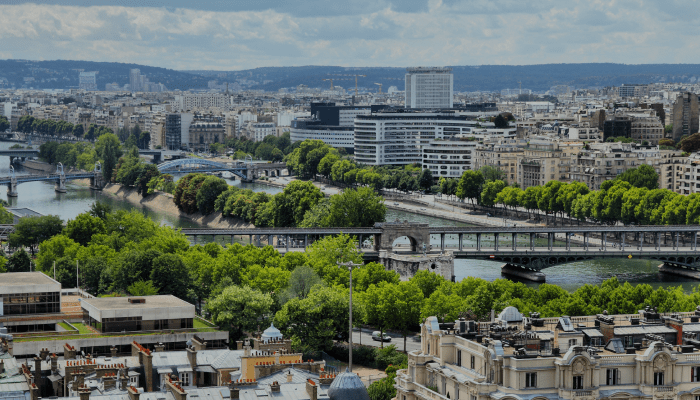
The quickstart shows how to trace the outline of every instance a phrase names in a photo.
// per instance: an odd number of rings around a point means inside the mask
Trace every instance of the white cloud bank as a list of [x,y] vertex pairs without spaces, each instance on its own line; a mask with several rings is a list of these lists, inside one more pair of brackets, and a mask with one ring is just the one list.
[[219,11],[156,7],[53,5],[24,3],[0,5],[0,57],[8,58],[47,60],[56,59],[127,62],[179,69],[213,69],[230,70],[269,66],[321,65],[370,66],[515,64],[610,62],[639,64],[650,63],[700,63],[698,44],[700,5],[693,1],[616,0],[560,1],[450,1],[430,0],[422,7],[406,11],[379,0],[364,13],[355,6],[348,12],[294,13],[277,8],[240,11]]

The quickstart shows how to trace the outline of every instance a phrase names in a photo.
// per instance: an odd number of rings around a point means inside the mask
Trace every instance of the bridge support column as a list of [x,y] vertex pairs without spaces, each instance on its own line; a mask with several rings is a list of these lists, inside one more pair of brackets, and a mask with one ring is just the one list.
[[55,191],[59,193],[66,193],[67,191],[65,185],[65,175],[61,174],[63,175],[60,175],[59,179],[55,187]]
[[605,251],[607,247],[607,233],[605,232],[603,232],[602,239],[602,249]]
[[12,178],[10,183],[8,185],[7,196],[10,197],[18,197],[17,186],[17,182],[15,178]]
[[552,233],[548,233],[548,250],[550,250],[551,252],[553,245],[553,238],[554,234]]
[[512,249],[513,251],[517,250],[517,235],[518,234],[514,233],[512,235]]
[[568,232],[565,233],[566,237],[566,250],[569,251],[570,251],[570,245],[571,247],[570,238],[570,233]]
[[499,249],[499,234],[497,233],[494,234],[494,239],[495,251],[498,251]]
[[441,251],[444,252],[445,248],[445,234],[443,233],[444,234],[440,234],[440,241]]
[[639,250],[642,251],[643,249],[644,241],[645,237],[645,233],[643,231],[640,236],[640,241]]
[[534,241],[535,235],[534,233],[530,233],[530,250],[533,251],[534,251]]
[[481,233],[476,233],[476,239],[477,251],[481,251]]
[[675,237],[675,250],[677,250],[678,252],[679,246],[679,232],[676,232]]
[[625,245],[626,234],[624,231],[621,236],[621,241],[620,250],[623,251],[624,251]]
[[463,234],[461,233],[458,234],[459,248],[458,246],[460,252],[461,251],[463,250]]
[[268,245],[273,246],[273,241],[274,243],[273,236],[273,235],[268,235]]
[[304,249],[307,249],[308,247],[308,234],[305,234],[304,237]]
[[585,251],[588,251],[588,238],[589,240],[588,233],[586,232],[584,232],[584,247]]
[[261,247],[261,235],[256,235],[257,243],[257,247]]
[[253,235],[249,235],[249,244],[253,244]]
[[236,236],[232,235],[231,234],[230,240],[230,244],[233,245],[234,243],[234,237]]
[[661,243],[661,237],[660,233],[657,232],[655,236],[655,249],[660,251]]
[[192,235],[193,240],[192,243],[195,247],[197,244],[197,235]]
[[693,237],[693,251],[697,251],[697,232],[694,232],[692,233]]
[[287,253],[289,251],[289,247],[290,237],[291,236],[287,235],[285,237],[285,245]]
[[501,268],[501,274],[506,276],[510,276],[535,282],[542,283],[546,282],[546,277],[542,272],[528,269],[520,267],[516,265],[510,264],[504,264]]

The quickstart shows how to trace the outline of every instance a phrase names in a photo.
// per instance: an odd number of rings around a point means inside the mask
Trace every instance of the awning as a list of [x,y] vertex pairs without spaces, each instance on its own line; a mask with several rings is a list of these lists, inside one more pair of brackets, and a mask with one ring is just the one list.
[[178,373],[187,372],[193,372],[193,369],[190,367],[177,367]]
[[208,365],[203,365],[205,366],[199,366],[195,367],[195,371],[200,372],[208,373],[212,373],[216,374],[217,372],[214,368]]
[[158,368],[157,371],[158,374],[172,374],[173,372],[171,368],[165,367],[163,368]]

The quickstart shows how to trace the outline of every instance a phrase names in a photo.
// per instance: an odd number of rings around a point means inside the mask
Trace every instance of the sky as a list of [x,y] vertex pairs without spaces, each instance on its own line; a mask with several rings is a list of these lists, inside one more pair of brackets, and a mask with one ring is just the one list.
[[343,0],[339,1],[275,0],[48,0],[42,1],[0,0],[0,59],[71,60],[126,62],[183,70],[235,70],[271,66],[329,65],[364,67],[381,66],[399,67],[416,66],[606,62],[634,64],[665,63],[700,63],[700,2],[692,0],[530,0]]

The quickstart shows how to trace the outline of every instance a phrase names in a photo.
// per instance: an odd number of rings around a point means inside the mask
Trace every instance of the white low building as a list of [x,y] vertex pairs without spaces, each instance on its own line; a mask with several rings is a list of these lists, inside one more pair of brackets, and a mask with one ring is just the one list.
[[460,178],[465,171],[474,169],[474,158],[477,145],[477,141],[465,138],[452,138],[446,140],[432,140],[426,145],[422,147],[422,168],[430,170],[434,178]]

